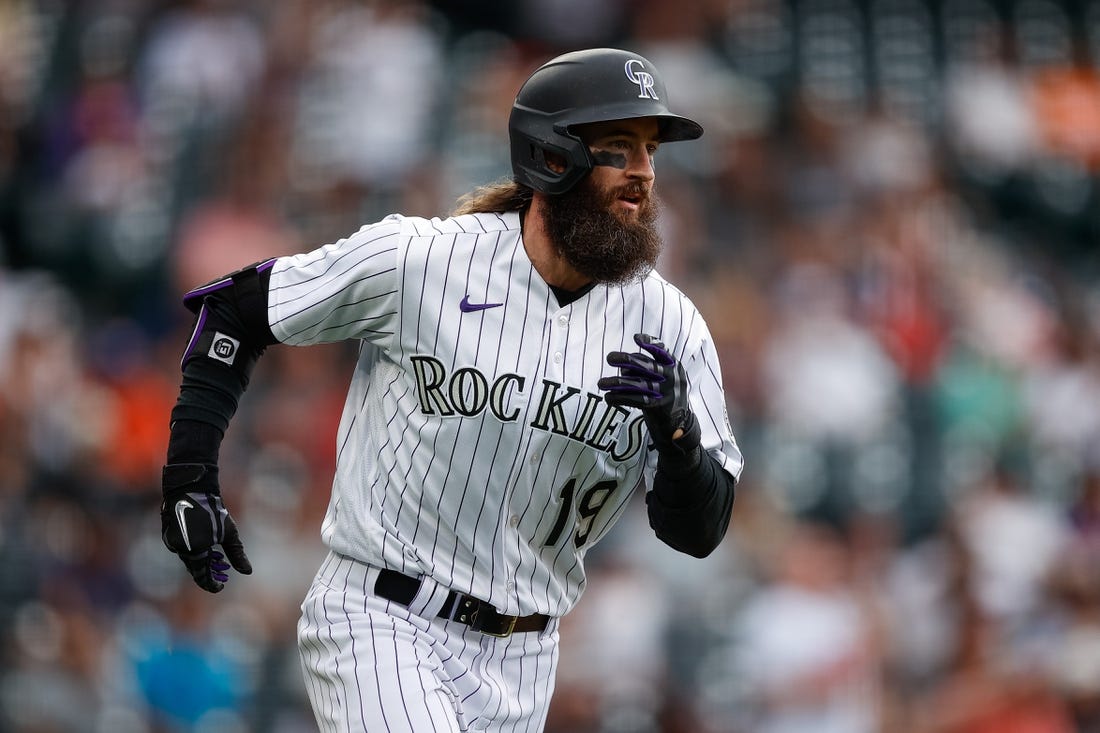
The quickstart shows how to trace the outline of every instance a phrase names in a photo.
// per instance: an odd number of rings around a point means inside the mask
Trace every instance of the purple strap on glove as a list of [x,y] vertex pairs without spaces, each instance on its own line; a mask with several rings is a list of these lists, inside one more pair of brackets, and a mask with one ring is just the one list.
[[653,442],[659,450],[672,449],[681,454],[688,452],[700,444],[700,429],[689,402],[689,385],[684,368],[658,338],[640,332],[633,337],[641,352],[614,351],[607,355],[607,364],[620,369],[620,375],[601,378],[598,382],[599,388],[605,391],[605,401],[611,405],[641,409]]

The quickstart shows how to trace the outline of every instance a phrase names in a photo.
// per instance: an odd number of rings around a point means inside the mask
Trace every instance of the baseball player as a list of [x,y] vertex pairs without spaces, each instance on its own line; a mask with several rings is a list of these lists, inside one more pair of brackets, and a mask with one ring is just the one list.
[[669,111],[665,85],[649,60],[627,50],[595,49],[564,54],[536,70],[518,92],[508,123],[514,178],[465,195],[452,217],[427,219],[393,215],[312,252],[261,262],[189,292],[184,303],[198,315],[182,361],[182,382],[163,474],[162,538],[204,590],[218,593],[233,571],[252,572],[237,529],[220,496],[217,450],[257,359],[269,345],[359,340],[361,347],[339,430],[332,496],[321,531],[329,552],[302,605],[298,639],[306,686],[321,731],[539,731],[544,727],[558,660],[558,620],[574,606],[585,586],[584,557],[624,512],[633,492],[642,485],[655,535],[675,549],[701,558],[714,550],[726,531],[742,460],[727,419],[719,365],[706,324],[687,297],[652,270],[661,248],[655,227],[654,156],[662,143],[699,138],[701,125]]

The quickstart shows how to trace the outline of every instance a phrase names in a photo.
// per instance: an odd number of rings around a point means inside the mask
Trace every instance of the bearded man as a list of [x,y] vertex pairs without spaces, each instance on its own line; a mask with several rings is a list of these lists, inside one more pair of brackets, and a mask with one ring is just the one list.
[[183,360],[183,374],[163,476],[162,535],[202,589],[217,593],[235,572],[252,572],[236,524],[221,499],[217,451],[256,361],[267,347],[354,339],[361,344],[338,435],[332,497],[320,531],[329,551],[302,605],[298,641],[307,690],[321,731],[539,731],[544,727],[558,664],[558,620],[575,605],[585,587],[584,556],[611,528],[642,486],[655,536],[680,552],[703,558],[716,548],[725,534],[743,461],[726,416],[721,370],[707,326],[690,300],[653,270],[662,246],[657,234],[653,160],[661,144],[700,137],[701,126],[668,110],[665,87],[650,61],[619,49],[592,49],[558,56],[535,71],[518,92],[509,121],[513,180],[472,191],[447,218],[388,217],[312,252],[262,262],[195,289],[184,298],[197,317]]

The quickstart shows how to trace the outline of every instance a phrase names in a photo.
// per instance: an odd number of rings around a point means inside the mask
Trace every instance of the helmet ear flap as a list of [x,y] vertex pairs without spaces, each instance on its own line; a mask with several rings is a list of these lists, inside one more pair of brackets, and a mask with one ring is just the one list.
[[556,195],[566,192],[591,171],[593,164],[588,147],[575,135],[567,130],[555,129],[551,140],[544,139],[548,136],[535,136],[513,128],[512,135],[511,153],[517,182],[550,195]]

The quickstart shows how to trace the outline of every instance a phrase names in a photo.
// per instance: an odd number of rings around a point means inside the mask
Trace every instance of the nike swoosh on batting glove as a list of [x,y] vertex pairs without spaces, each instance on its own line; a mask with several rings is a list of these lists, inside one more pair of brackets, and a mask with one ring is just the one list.
[[639,333],[633,339],[642,351],[636,352],[615,351],[608,354],[606,360],[609,365],[620,369],[620,375],[601,378],[597,386],[605,392],[605,400],[609,405],[636,408],[641,410],[653,442],[659,451],[672,451],[679,455],[686,455],[701,443],[701,431],[696,417],[689,404],[689,384],[683,367],[660,340],[647,334]]
[[231,567],[242,574],[251,574],[252,568],[244,550],[235,521],[223,504],[218,485],[218,466],[194,463],[164,465],[162,476],[163,501],[161,508],[162,540],[168,549],[179,556],[199,587],[213,594],[221,591],[229,578],[228,571]]

